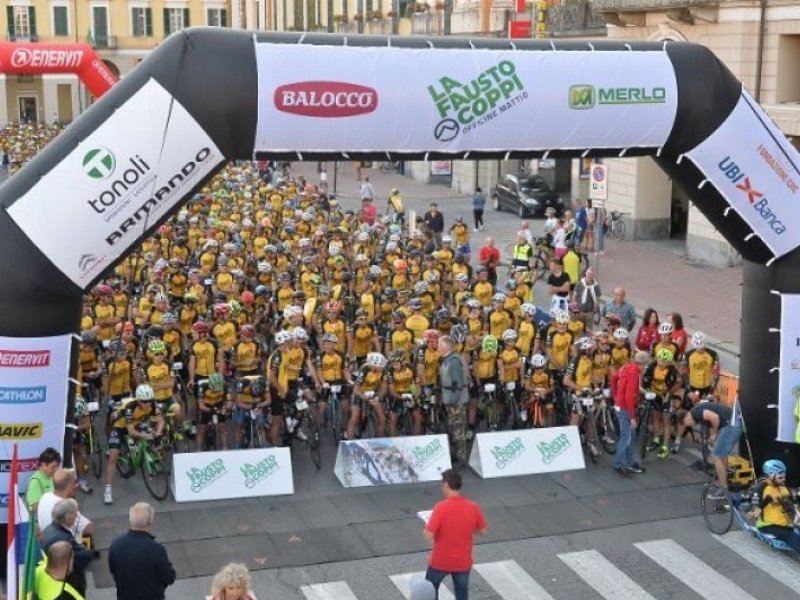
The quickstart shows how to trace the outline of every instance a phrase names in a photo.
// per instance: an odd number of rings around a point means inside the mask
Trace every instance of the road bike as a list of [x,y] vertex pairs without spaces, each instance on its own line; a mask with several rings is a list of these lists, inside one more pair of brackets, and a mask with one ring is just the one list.
[[157,500],[164,500],[169,492],[169,482],[171,473],[170,454],[168,450],[162,446],[155,449],[152,441],[141,439],[136,442],[128,437],[121,446],[120,453],[116,463],[117,471],[122,478],[128,479],[135,475],[136,471],[140,470],[146,487],[151,495]]
[[323,382],[323,392],[327,397],[327,405],[326,409],[325,420],[321,428],[324,429],[329,426],[335,443],[338,444],[343,438],[343,433],[344,425],[341,408],[341,403],[342,385]]
[[658,397],[655,392],[645,392],[643,395],[643,401],[640,401],[637,410],[637,417],[638,421],[636,429],[636,433],[637,447],[640,459],[644,461],[652,437],[651,416],[656,409],[655,404]]
[[594,419],[595,423],[595,428],[599,436],[599,440],[600,444],[606,453],[613,455],[616,453],[620,437],[620,429],[618,415],[612,404],[610,389],[606,388],[607,389],[597,390],[595,394]]
[[[312,408],[307,400],[301,396],[295,402],[295,419],[297,420],[296,431],[301,431],[305,440],[303,440],[309,450],[312,461],[318,471],[322,465],[320,445],[320,430],[317,422],[316,407]],[[297,434],[292,438],[297,439]]]
[[582,410],[582,418],[580,428],[582,433],[581,437],[582,443],[592,463],[595,464],[599,463],[601,452],[597,446],[599,439],[594,411],[596,402],[595,393],[591,388],[584,388],[581,392],[575,394],[575,399],[580,403]]
[[435,394],[434,388],[430,386],[425,386],[419,402],[419,409],[422,414],[422,432],[428,434],[441,434],[446,432],[446,410],[440,401],[438,401]]
[[621,212],[613,209],[610,213],[610,224],[608,230],[608,236],[619,241],[624,241],[626,234],[626,224],[623,218],[624,215],[628,215],[629,213]]
[[505,419],[504,409],[497,397],[497,385],[494,383],[485,383],[481,391],[479,406],[479,410],[482,410],[488,431],[496,431],[500,429]]

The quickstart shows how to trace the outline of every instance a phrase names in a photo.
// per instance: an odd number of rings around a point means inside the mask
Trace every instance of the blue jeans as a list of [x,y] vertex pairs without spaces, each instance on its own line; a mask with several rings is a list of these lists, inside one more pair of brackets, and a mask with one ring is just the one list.
[[453,580],[454,590],[456,600],[468,600],[469,582],[470,571],[450,572],[442,571],[429,566],[426,573],[426,579],[432,583],[437,591],[437,600],[439,587],[441,583],[447,575],[451,575]]
[[616,412],[619,422],[620,436],[618,446],[613,461],[613,467],[630,467],[635,463],[634,452],[636,434],[632,427],[631,421],[631,417],[626,410],[621,409]]

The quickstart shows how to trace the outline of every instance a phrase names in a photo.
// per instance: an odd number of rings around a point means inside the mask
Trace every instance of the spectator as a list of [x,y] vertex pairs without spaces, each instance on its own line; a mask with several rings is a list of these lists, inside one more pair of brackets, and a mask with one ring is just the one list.
[[555,228],[553,232],[552,241],[555,256],[560,259],[563,258],[567,251],[567,231],[563,220],[557,218]]
[[438,204],[434,202],[430,204],[430,210],[424,214],[423,219],[429,231],[433,233],[436,249],[441,249],[442,245],[442,236],[444,229],[444,221],[443,214],[438,209]]
[[576,228],[573,240],[576,248],[580,248],[587,228],[587,213],[585,207],[580,199],[575,199],[574,206],[576,210],[575,217],[575,222]]
[[212,584],[211,595],[207,597],[207,600],[257,600],[251,589],[251,578],[248,570],[245,564],[237,563],[229,563],[219,570],[214,577]]
[[47,558],[46,565],[43,560],[35,569],[33,592],[35,597],[39,600],[84,600],[84,596],[76,590],[68,581],[68,577],[73,567],[73,550],[69,542],[60,541],[52,544],[46,553]]
[[533,248],[528,242],[524,231],[517,232],[516,243],[512,251],[512,265],[515,267],[523,267],[528,270],[532,268]]
[[592,205],[592,199],[587,199],[585,204],[586,220],[586,229],[583,236],[583,247],[585,252],[593,252],[594,248],[595,232],[595,211]]
[[576,284],[573,297],[575,302],[579,305],[581,313],[581,320],[583,321],[587,331],[591,331],[594,314],[599,313],[600,309],[599,299],[601,298],[602,292],[599,283],[596,279],[594,269],[590,267],[586,271],[584,277]]
[[637,350],[644,351],[649,353],[654,345],[658,342],[659,338],[658,334],[659,316],[655,309],[649,308],[644,311],[643,322],[638,331],[635,343]]
[[[52,521],[51,513],[58,502],[63,499],[75,497],[78,487],[78,481],[74,470],[58,468],[53,475],[53,491],[45,493],[40,500],[37,510],[37,518],[40,530],[44,530]],[[91,534],[91,521],[79,512],[72,531],[76,540],[80,542],[83,536]]]
[[371,198],[363,198],[362,201],[361,218],[367,225],[372,226],[374,225],[377,215],[377,208],[373,202]]
[[523,220],[520,225],[520,229],[517,233],[517,238],[521,233],[524,237],[526,242],[533,247],[535,245],[532,230],[531,232],[529,221]]
[[595,254],[601,256],[604,254],[604,239],[606,228],[606,210],[602,207],[598,206],[593,208],[594,228],[594,236]]
[[564,270],[562,261],[558,258],[554,258],[549,261],[550,273],[547,280],[548,291],[551,295],[551,309],[558,308],[565,311],[568,311],[568,298],[570,290],[570,281],[569,277]]
[[442,493],[445,500],[437,503],[423,531],[426,538],[434,543],[425,579],[431,581],[438,592],[440,584],[447,575],[452,576],[456,600],[468,600],[469,576],[473,561],[472,556],[473,534],[484,535],[487,531],[487,524],[479,506],[461,495],[462,477],[456,470],[448,469],[442,473]]
[[570,281],[570,300],[580,277],[580,257],[575,250],[574,245],[570,242],[566,254],[562,257],[562,262],[565,271],[569,277]]
[[673,331],[670,339],[678,348],[678,355],[674,358],[677,360],[684,355],[688,342],[688,335],[684,327],[682,316],[678,313],[674,312],[667,315],[668,320],[673,324]]
[[40,454],[38,462],[38,469],[31,477],[29,481],[26,493],[26,503],[30,512],[36,516],[39,501],[46,492],[52,492],[53,488],[53,476],[56,470],[61,465],[61,456],[59,452],[53,448],[48,447]]
[[603,308],[602,317],[605,318],[609,315],[615,315],[619,318],[621,326],[631,332],[633,331],[636,320],[636,315],[635,308],[625,300],[626,294],[625,290],[621,287],[614,288],[614,300],[610,303],[606,303]]
[[365,176],[363,181],[360,187],[360,197],[362,201],[368,199],[370,202],[374,200],[375,196],[375,191],[373,186],[370,181],[368,176]]
[[130,508],[129,515],[129,531],[113,540],[109,550],[109,566],[117,587],[117,600],[164,600],[166,588],[174,583],[176,574],[163,545],[156,541],[152,533],[154,518],[154,508],[149,504],[141,501]]
[[484,226],[483,217],[486,200],[485,196],[482,191],[481,187],[476,187],[472,198],[474,221],[474,232],[483,231]]
[[410,582],[409,591],[409,600],[436,600],[437,595],[437,591],[433,584],[426,579],[416,578]]
[[463,362],[459,353],[454,351],[454,341],[448,336],[441,336],[438,342],[438,354],[442,357],[439,369],[440,373],[440,384],[442,392],[442,403],[445,407],[447,412],[447,427],[455,460],[459,466],[467,465],[466,446],[467,414],[467,405],[469,401],[469,390]]
[[611,378],[611,389],[617,411],[620,431],[618,446],[613,461],[613,467],[616,472],[625,477],[633,473],[643,473],[645,469],[635,462],[634,452],[637,422],[637,408],[640,390],[640,372],[649,361],[650,357],[648,353],[639,351],[619,370],[614,373]]
[[60,499],[54,506],[51,513],[52,521],[47,527],[42,530],[41,539],[41,546],[43,551],[47,552],[52,545],[58,542],[66,542],[71,545],[73,552],[73,559],[72,570],[66,576],[66,580],[82,597],[86,592],[86,571],[91,564],[92,554],[87,548],[76,539],[73,532],[79,517],[78,503],[72,498]]
[[488,272],[488,278],[492,285],[496,285],[497,281],[497,273],[496,269],[500,261],[500,252],[495,246],[495,241],[493,237],[489,236],[486,239],[485,245],[479,250],[478,260],[481,265],[487,268]]
[[362,171],[363,163],[360,161],[355,161],[354,163],[354,167],[356,175],[357,181],[361,182],[362,180]]

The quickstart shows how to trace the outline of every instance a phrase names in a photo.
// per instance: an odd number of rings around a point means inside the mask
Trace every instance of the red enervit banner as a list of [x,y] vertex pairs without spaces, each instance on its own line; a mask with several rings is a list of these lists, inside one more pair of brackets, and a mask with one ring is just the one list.
[[89,44],[59,44],[0,42],[0,73],[20,74],[71,73],[79,77],[95,98],[99,98],[116,83],[117,79]]

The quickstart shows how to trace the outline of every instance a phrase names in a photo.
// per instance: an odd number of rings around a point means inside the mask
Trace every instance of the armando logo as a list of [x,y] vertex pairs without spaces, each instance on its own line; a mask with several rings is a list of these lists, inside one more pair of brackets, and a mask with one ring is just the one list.
[[303,116],[326,118],[336,118],[356,116],[370,113],[375,111],[378,105],[378,94],[376,90],[370,87],[350,83],[329,81],[308,81],[283,85],[277,88],[274,95],[274,105],[280,111]]

